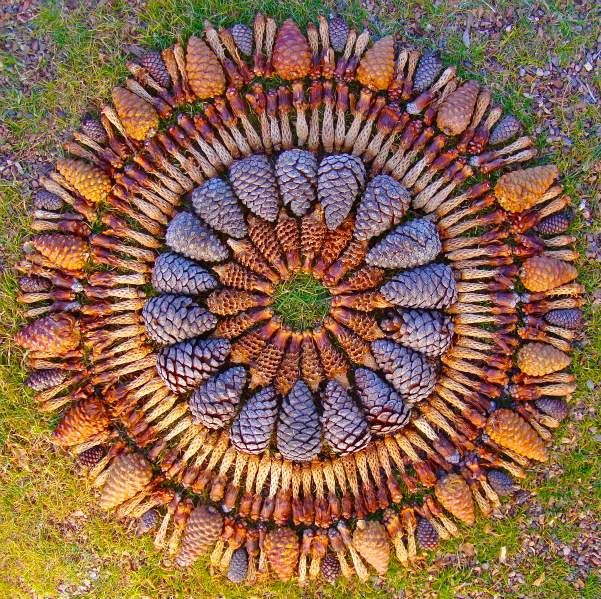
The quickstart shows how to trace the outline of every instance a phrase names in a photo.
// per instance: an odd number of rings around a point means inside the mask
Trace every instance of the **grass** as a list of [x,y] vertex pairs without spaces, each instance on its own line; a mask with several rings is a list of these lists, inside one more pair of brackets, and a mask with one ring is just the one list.
[[[296,586],[279,584],[248,592],[209,576],[202,565],[183,575],[170,569],[148,540],[134,538],[93,507],[93,491],[68,459],[48,442],[56,416],[36,412],[31,395],[23,390],[24,367],[10,338],[22,320],[15,304],[16,278],[9,267],[19,259],[19,247],[26,233],[30,189],[24,182],[61,154],[60,145],[88,109],[102,105],[113,85],[124,77],[126,48],[132,44],[162,47],[199,29],[208,16],[216,25],[249,20],[258,8],[281,19],[290,16],[303,23],[332,6],[317,0],[220,0],[159,0],[69,4],[45,0],[28,26],[32,36],[48,46],[39,64],[27,67],[20,51],[0,50],[0,132],[0,155],[8,155],[20,168],[0,182],[0,255],[4,269],[0,277],[0,591],[5,597],[52,597],[78,594],[93,597],[300,597]],[[509,597],[600,597],[601,587],[593,573],[582,572],[559,549],[570,546],[575,552],[587,518],[600,512],[598,442],[600,428],[596,408],[601,380],[601,310],[588,304],[587,342],[575,355],[573,369],[579,380],[573,403],[574,418],[558,430],[551,464],[530,475],[525,487],[536,493],[535,505],[542,506],[542,515],[533,514],[532,504],[512,505],[512,518],[483,521],[444,548],[452,558],[445,565],[432,555],[420,570],[408,573],[396,564],[387,582],[341,585],[324,591],[311,587],[304,596],[351,597]],[[398,32],[403,41],[422,47],[439,46],[446,61],[458,63],[461,74],[489,83],[496,100],[525,120],[528,131],[535,136],[544,160],[557,162],[576,205],[584,199],[598,216],[600,145],[594,128],[601,120],[600,107],[585,101],[583,93],[567,87],[542,109],[529,71],[546,66],[553,55],[562,67],[584,63],[584,53],[593,49],[600,30],[585,8],[567,0],[539,2],[397,1],[376,3],[376,21],[359,1],[350,2],[345,14],[357,27],[367,20],[380,32]],[[493,35],[471,30],[469,48],[464,43],[467,14],[479,12],[502,23]],[[599,287],[601,276],[598,264],[584,256],[585,242],[581,241],[581,280],[589,293]],[[540,125],[552,118],[571,141],[565,146],[550,140]],[[572,231],[583,240],[588,224],[579,217]],[[535,552],[529,542],[541,540],[548,552]],[[599,74],[588,79],[598,94]],[[476,557],[466,557],[468,544],[475,545]],[[509,576],[515,572],[524,576],[524,584]],[[28,36],[27,27],[21,26],[18,35]],[[507,562],[498,558],[506,547]],[[299,301],[299,295],[291,293],[288,300]]]

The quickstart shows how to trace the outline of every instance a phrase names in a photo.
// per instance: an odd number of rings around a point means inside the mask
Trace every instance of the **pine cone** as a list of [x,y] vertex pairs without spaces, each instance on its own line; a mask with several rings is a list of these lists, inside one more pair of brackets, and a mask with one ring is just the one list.
[[268,305],[272,300],[269,296],[259,293],[253,293],[241,290],[226,287],[212,292],[206,299],[206,305],[212,312],[221,316],[233,315],[250,308],[260,307]]
[[301,348],[301,360],[300,364],[302,377],[313,392],[317,391],[319,384],[323,381],[325,377],[317,349],[310,333],[306,333],[303,337]]
[[418,352],[400,345],[389,339],[380,339],[371,343],[372,352],[378,366],[383,372],[385,377],[405,400],[410,405],[427,398],[431,393],[437,381],[437,372],[434,364]]
[[32,238],[31,243],[35,249],[57,267],[63,269],[75,271],[80,270],[85,266],[89,250],[88,244],[81,238],[73,235],[58,233],[45,233]]
[[82,133],[100,145],[106,145],[108,142],[108,137],[106,131],[100,121],[91,117],[90,115],[84,115],[81,125],[81,129]]
[[385,277],[385,270],[378,267],[374,267],[365,265],[354,272],[336,286],[336,294],[345,293],[356,291],[363,291],[372,290],[381,284]]
[[319,254],[321,248],[327,232],[326,226],[323,217],[323,208],[318,204],[313,211],[302,218],[300,231],[301,251],[306,265],[310,266],[315,257]]
[[171,86],[171,79],[161,56],[160,52],[151,50],[145,52],[140,59],[141,66],[145,68],[157,84],[165,89],[169,89]]
[[158,292],[175,293],[182,293],[192,295],[196,295],[217,287],[217,281],[213,275],[193,261],[173,252],[164,252],[157,257],[152,271],[152,285]]
[[43,189],[38,191],[37,191],[33,202],[34,208],[40,210],[57,211],[61,210],[64,204],[63,200],[56,195]]
[[23,348],[50,355],[59,356],[77,348],[80,340],[80,332],[79,325],[75,318],[69,314],[59,312],[47,315],[31,323],[15,334],[15,342]]
[[432,550],[439,544],[439,536],[437,531],[428,519],[420,518],[416,528],[416,538],[421,547],[425,550]]
[[349,26],[342,16],[335,14],[329,18],[329,31],[330,43],[333,49],[337,52],[342,53],[345,48],[350,30]]
[[36,293],[48,291],[52,287],[50,280],[44,277],[36,275],[27,275],[19,278],[18,284],[21,291],[25,293]]
[[571,360],[569,356],[560,350],[549,344],[536,342],[529,342],[522,346],[517,354],[517,366],[526,374],[532,376],[543,376],[561,370],[569,365]]
[[250,364],[260,353],[264,348],[268,339],[279,329],[279,324],[273,318],[263,327],[258,327],[248,332],[237,340],[232,346],[231,361],[235,363],[239,363]]
[[112,187],[112,182],[109,176],[103,171],[97,167],[82,160],[72,159],[58,159],[56,166],[57,170],[75,189],[81,196],[90,201],[96,203],[105,200]]
[[79,401],[71,406],[63,415],[53,434],[53,441],[58,445],[65,447],[82,443],[106,429],[110,421],[105,407],[102,401],[95,397],[90,397]]
[[210,312],[197,304],[190,297],[170,294],[163,294],[147,300],[142,311],[142,316],[148,335],[156,342],[162,344],[169,344],[199,336],[213,329],[217,323],[217,318]]
[[560,422],[566,418],[569,412],[569,407],[567,403],[564,399],[548,397],[544,397],[535,401],[535,405],[538,410]]
[[323,327],[319,327],[313,331],[313,338],[318,349],[321,363],[324,371],[327,377],[333,379],[345,379],[349,364],[343,353],[332,344],[328,335]]
[[85,450],[78,455],[78,461],[84,468],[91,469],[103,459],[107,452],[105,447],[102,445],[96,445]]
[[238,366],[229,369],[210,378],[194,391],[189,400],[190,411],[194,423],[199,423],[210,429],[220,429],[227,425],[234,416],[241,399],[241,395],[247,382],[247,373],[245,367]]
[[241,239],[247,235],[247,229],[243,213],[229,184],[219,178],[215,177],[208,180],[193,191],[191,197],[194,210],[198,216],[214,229],[236,239]]
[[401,396],[374,372],[363,368],[357,368],[354,373],[357,392],[359,400],[364,411],[372,433],[378,435],[391,434],[403,428],[409,422],[410,410],[405,404]]
[[534,228],[540,234],[546,236],[551,236],[563,233],[568,229],[573,219],[573,210],[569,207],[561,211],[556,212],[541,220]]
[[386,36],[375,42],[373,46],[366,51],[361,60],[357,69],[356,76],[357,80],[363,85],[375,90],[386,90],[392,82],[394,74],[394,40],[392,36]]
[[385,299],[397,306],[413,308],[440,308],[452,306],[457,300],[457,289],[453,273],[450,267],[446,265],[436,263],[396,274],[392,279],[381,287],[381,292]]
[[336,555],[332,553],[328,553],[322,561],[320,567],[322,576],[327,583],[331,584],[335,584],[339,577],[341,573],[341,569],[339,561]]
[[224,339],[210,339],[204,340],[198,339],[180,342],[166,347],[160,350],[157,355],[157,371],[167,386],[176,393],[182,393],[195,387],[204,381],[222,365],[231,351],[230,342]]
[[503,496],[511,495],[514,491],[516,487],[511,477],[504,472],[504,471],[492,469],[487,472],[487,479],[489,484],[498,495]]
[[284,582],[289,581],[295,574],[299,557],[299,540],[297,534],[291,529],[287,527],[279,527],[268,532],[265,538],[264,547],[270,566],[280,580]]
[[262,320],[272,317],[269,309],[255,309],[239,313],[231,317],[220,319],[215,330],[215,336],[230,339],[238,337]]
[[253,245],[249,239],[237,240],[229,239],[228,244],[234,252],[235,258],[237,262],[254,272],[274,283],[279,281],[280,277],[270,268],[261,255],[257,248]]
[[472,525],[475,520],[474,502],[471,492],[467,483],[463,477],[454,473],[450,473],[445,475],[437,481],[434,489],[436,497],[445,509],[458,519],[468,525]]
[[266,221],[250,214],[247,219],[248,223],[248,234],[250,239],[264,257],[270,266],[282,273],[286,273],[286,268],[280,246],[277,237],[275,227]]
[[274,429],[277,416],[277,397],[273,388],[269,386],[262,389],[251,397],[245,404],[232,423],[230,433],[230,439],[233,445],[240,451],[251,454],[261,454],[268,448]]
[[414,219],[397,227],[374,246],[369,251],[366,257],[366,262],[371,265],[386,268],[411,268],[427,264],[436,258],[442,250],[442,245],[436,225],[425,219]]
[[205,224],[189,212],[181,212],[175,216],[169,224],[165,236],[166,243],[170,249],[194,260],[213,262],[219,262],[228,258],[228,250],[215,233]]
[[576,278],[578,273],[575,266],[567,262],[543,255],[530,257],[523,263],[520,272],[520,277],[522,282],[527,289],[534,292],[542,292],[550,290],[570,282]]
[[57,368],[36,370],[32,371],[25,381],[24,384],[37,392],[43,391],[59,385],[65,381],[67,377],[67,371]]
[[145,457],[138,453],[129,453],[127,454],[121,454],[116,457],[110,467],[101,494],[99,502],[101,508],[107,510],[113,509],[142,490],[152,480],[152,470],[151,465]]
[[296,269],[300,264],[300,252],[301,244],[300,229],[296,218],[290,217],[284,209],[281,209],[278,220],[275,226],[275,232],[281,246],[286,255],[286,263],[289,270]]
[[300,363],[302,334],[298,333],[292,333],[290,341],[275,376],[274,385],[278,393],[283,396],[289,393],[293,386],[300,377]]
[[237,583],[243,582],[246,578],[248,570],[248,555],[245,547],[241,547],[236,549],[232,555],[228,568],[227,577],[230,582]]
[[510,212],[520,212],[534,206],[550,187],[559,174],[558,168],[553,164],[512,171],[501,176],[495,185],[494,193],[500,206]]
[[182,538],[182,542],[180,550],[175,560],[176,564],[180,567],[187,567],[191,565],[202,555],[207,553],[220,536],[223,526],[223,516],[213,507],[200,504],[191,512],[186,524]]
[[279,207],[277,186],[273,167],[266,155],[256,154],[236,161],[231,165],[229,173],[230,181],[237,196],[251,212],[270,222],[275,222],[278,215]]
[[291,19],[287,19],[281,26],[278,31],[275,40],[272,57],[272,64],[277,75],[283,79],[288,80],[302,79],[308,75],[311,68],[311,51],[308,42],[297,25]]
[[319,416],[310,390],[303,381],[297,381],[289,394],[283,398],[278,418],[277,435],[277,448],[284,459],[303,462],[308,461],[317,456],[321,448],[321,429]]
[[358,240],[366,240],[379,235],[393,226],[398,224],[410,205],[411,198],[407,189],[389,175],[378,175],[369,182],[358,207],[354,235]]
[[230,31],[236,45],[241,52],[247,56],[251,56],[253,49],[253,32],[251,28],[244,24],[236,24],[231,27]]
[[413,84],[413,90],[416,94],[420,94],[430,88],[437,79],[443,68],[443,64],[437,51],[432,52],[427,52],[421,56],[414,75]]
[[127,135],[132,139],[138,141],[143,141],[154,134],[159,124],[159,118],[157,113],[153,106],[129,90],[121,87],[114,87],[112,93],[112,98],[117,113]]
[[266,293],[271,293],[273,289],[272,284],[257,275],[248,269],[235,262],[231,261],[221,265],[214,266],[212,270],[217,274],[222,285],[245,291],[260,291]]
[[341,254],[348,246],[352,238],[355,225],[354,217],[351,214],[338,228],[327,232],[322,247],[320,256],[316,266],[319,268],[319,272],[325,271]]
[[508,114],[503,117],[496,125],[491,132],[489,139],[489,144],[494,146],[504,143],[516,136],[521,132],[522,126],[519,120],[515,116]]
[[285,206],[289,206],[292,212],[297,216],[302,216],[307,213],[316,199],[317,173],[318,167],[315,155],[307,150],[293,149],[282,152],[277,159],[275,169],[277,179],[282,199]]
[[367,341],[372,341],[384,337],[384,334],[380,328],[374,316],[366,312],[357,312],[353,310],[349,310],[342,308],[333,308],[331,311],[331,316],[343,325],[347,326],[361,337]]
[[151,508],[144,513],[139,519],[136,529],[136,536],[142,536],[146,534],[155,528],[159,522],[159,514],[157,509]]
[[205,42],[196,36],[191,36],[188,42],[186,58],[186,68],[188,80],[191,88],[198,99],[207,99],[221,95],[225,92],[226,82],[225,75],[220,63],[215,55],[209,48]]
[[267,343],[264,349],[252,364],[250,369],[251,377],[250,387],[253,389],[270,385],[274,380],[279,369],[290,334],[288,330],[280,329]]
[[330,380],[321,396],[323,409],[322,422],[325,440],[336,455],[344,455],[356,452],[366,447],[371,439],[369,427],[362,412],[353,399],[337,381]]
[[481,87],[474,81],[468,81],[453,92],[443,101],[438,110],[437,117],[437,126],[445,134],[449,136],[457,135],[461,133],[467,128],[470,123],[478,95]]
[[324,320],[324,326],[331,333],[340,347],[354,364],[370,367],[375,367],[375,363],[371,352],[369,343],[364,340],[351,330],[345,327],[329,317]]
[[390,557],[390,547],[385,527],[378,521],[368,521],[362,520],[358,522],[352,538],[352,543],[354,547],[365,560],[382,576],[387,573]]
[[545,461],[548,456],[546,448],[542,440],[533,428],[520,416],[511,410],[502,408],[497,410],[490,415],[485,428],[486,432],[493,441],[502,447],[509,449],[525,457],[539,461]]

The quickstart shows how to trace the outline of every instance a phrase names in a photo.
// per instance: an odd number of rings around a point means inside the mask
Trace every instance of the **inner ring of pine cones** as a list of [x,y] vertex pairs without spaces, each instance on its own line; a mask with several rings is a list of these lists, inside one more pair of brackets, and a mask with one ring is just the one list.
[[[393,551],[403,565],[417,562],[418,551],[431,549],[513,492],[532,461],[545,461],[551,432],[567,414],[575,377],[566,370],[581,321],[582,288],[576,281],[574,238],[567,232],[572,216],[554,165],[511,168],[537,155],[518,121],[495,104],[489,89],[473,81],[461,82],[436,54],[403,49],[389,36],[372,42],[368,31],[356,32],[339,17],[308,25],[306,35],[290,19],[281,25],[259,13],[252,25],[217,30],[208,22],[203,33],[161,52],[146,52],[127,65],[131,75],[96,118],[86,117],[51,174],[42,178],[19,284],[29,323],[16,336],[31,372],[27,380],[42,411],[63,411],[52,439],[75,455],[100,489],[100,505],[147,533],[183,568],[210,552],[210,563],[234,582],[256,582],[272,571],[280,580],[369,576],[370,570],[385,574]],[[328,290],[327,308],[312,327],[292,327],[275,302],[280,284],[303,275]]]

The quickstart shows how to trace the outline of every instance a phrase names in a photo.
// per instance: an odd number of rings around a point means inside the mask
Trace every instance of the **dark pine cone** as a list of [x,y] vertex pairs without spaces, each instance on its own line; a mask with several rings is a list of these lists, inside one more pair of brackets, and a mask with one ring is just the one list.
[[47,291],[50,289],[51,285],[50,281],[43,277],[35,275],[28,275],[19,278],[19,288],[25,293],[35,293]]
[[45,190],[39,190],[36,194],[33,202],[34,208],[39,210],[56,211],[60,210],[63,206],[63,200],[58,196],[52,193]]
[[253,45],[253,32],[251,28],[244,24],[234,24],[230,30],[233,38],[236,45],[241,52],[247,56],[252,55]]
[[56,368],[51,369],[33,370],[25,381],[25,385],[38,392],[46,390],[61,384],[67,379],[67,371]]
[[105,145],[108,141],[108,137],[106,131],[100,121],[88,115],[84,115],[81,125],[81,129],[82,133],[100,145]]
[[346,45],[350,29],[348,24],[341,15],[336,14],[329,19],[329,35],[332,48],[337,52],[343,52]]
[[332,553],[328,553],[322,561],[321,564],[321,572],[324,579],[327,583],[331,584],[335,584],[341,573],[340,563],[336,555]]
[[316,198],[317,174],[317,161],[314,154],[304,150],[292,149],[281,153],[276,162],[276,175],[284,205],[289,206],[292,212],[297,216],[302,216],[308,212]]
[[413,84],[413,91],[419,94],[428,89],[435,81],[443,68],[443,64],[437,51],[425,53],[421,56],[415,72]]
[[159,513],[156,509],[152,508],[144,513],[139,519],[137,528],[136,529],[136,535],[141,536],[149,532],[155,528],[159,521]]
[[227,577],[230,582],[237,583],[243,582],[246,578],[248,570],[248,555],[245,547],[241,547],[236,549],[232,555],[228,568]]
[[582,313],[580,309],[576,308],[572,308],[570,309],[557,309],[549,311],[545,315],[546,322],[553,326],[556,326],[573,330],[579,329],[582,325]]
[[432,550],[438,545],[439,539],[438,533],[434,527],[428,519],[423,518],[418,521],[416,531],[416,535],[418,542],[423,549],[428,550]]
[[536,408],[545,414],[559,421],[565,419],[568,414],[569,408],[567,403],[564,399],[558,398],[545,397],[535,401]]
[[191,259],[210,262],[219,262],[225,260],[228,256],[228,250],[212,229],[192,214],[187,212],[181,212],[174,217],[167,227],[165,239],[169,248]]
[[191,295],[196,295],[216,288],[218,284],[217,280],[213,275],[190,259],[173,252],[166,252],[159,255],[154,264],[152,275],[152,285],[158,292],[175,293],[183,293]]
[[569,227],[574,217],[572,209],[568,207],[561,211],[554,213],[543,219],[535,226],[535,230],[540,234],[546,236],[558,235],[566,231]]
[[233,445],[240,451],[252,454],[260,454],[268,447],[275,425],[277,414],[277,397],[273,387],[269,386],[260,390],[247,401],[231,425],[230,438]]
[[171,80],[169,74],[163,61],[160,53],[156,51],[146,51],[139,62],[145,68],[153,79],[162,87],[166,89],[169,89],[171,85]]
[[498,495],[505,496],[512,494],[515,490],[515,486],[510,476],[503,471],[494,469],[487,472],[487,479],[489,484]]
[[90,469],[100,462],[101,459],[105,456],[107,452],[105,447],[101,445],[97,445],[85,450],[78,455],[78,460],[81,465],[86,468]]
[[522,129],[522,125],[514,116],[509,114],[503,117],[492,130],[489,140],[489,145],[496,145],[507,142],[512,138],[520,133]]

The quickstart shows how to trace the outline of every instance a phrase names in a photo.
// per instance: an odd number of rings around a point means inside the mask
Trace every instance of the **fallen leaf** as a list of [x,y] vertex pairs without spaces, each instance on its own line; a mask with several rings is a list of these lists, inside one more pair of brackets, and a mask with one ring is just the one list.
[[506,562],[507,554],[507,548],[506,546],[502,546],[500,550],[499,558],[499,562],[501,563],[505,563]]
[[544,581],[545,579],[545,574],[544,572],[531,584],[536,587],[540,587]]

